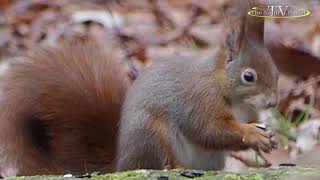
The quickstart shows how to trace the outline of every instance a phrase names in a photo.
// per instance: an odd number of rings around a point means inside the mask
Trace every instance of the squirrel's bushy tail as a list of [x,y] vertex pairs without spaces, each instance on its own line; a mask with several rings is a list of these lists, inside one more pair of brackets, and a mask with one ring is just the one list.
[[119,59],[115,59],[108,50],[101,47],[96,41],[87,39],[68,42],[57,48],[44,48],[35,50],[23,57],[5,60],[0,67],[0,170],[2,176],[54,173],[79,173],[96,171],[102,168],[110,169],[115,154],[116,134],[118,121],[120,117],[121,106],[130,83],[127,66]]

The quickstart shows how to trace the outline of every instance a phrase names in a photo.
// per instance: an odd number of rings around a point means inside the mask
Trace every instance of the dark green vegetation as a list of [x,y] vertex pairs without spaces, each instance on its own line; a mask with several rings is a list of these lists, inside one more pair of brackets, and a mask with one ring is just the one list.
[[285,180],[316,179],[320,179],[320,167],[273,167],[275,168],[259,169],[253,169],[246,172],[240,174],[236,173],[231,173],[214,171],[206,172],[192,171],[170,170],[171,171],[140,170],[117,173],[102,175],[97,175],[95,174],[69,178],[65,178],[62,176],[41,176],[25,177],[7,178],[10,180],[64,180],[81,179],[104,180],[132,180],[130,179],[139,180],[137,179],[164,180],[168,179],[171,180],[182,180],[186,179],[207,180],[271,180],[278,179]]

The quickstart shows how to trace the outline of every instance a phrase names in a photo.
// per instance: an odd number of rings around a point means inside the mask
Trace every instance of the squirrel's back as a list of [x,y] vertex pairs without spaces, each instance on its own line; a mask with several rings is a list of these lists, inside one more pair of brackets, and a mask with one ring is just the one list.
[[119,59],[113,58],[112,53],[102,47],[95,40],[83,39],[65,43],[57,48],[42,48],[34,50],[23,57],[9,59],[3,62],[0,69],[0,130],[0,140],[1,144],[0,159],[0,170],[2,176],[53,173],[80,173],[100,170],[105,171],[110,170],[115,154],[116,133],[122,102],[130,82],[126,64]]

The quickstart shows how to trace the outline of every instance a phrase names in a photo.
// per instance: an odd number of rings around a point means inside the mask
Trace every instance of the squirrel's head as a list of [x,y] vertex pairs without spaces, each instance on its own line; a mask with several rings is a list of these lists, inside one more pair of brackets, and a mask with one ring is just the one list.
[[227,95],[229,103],[234,104],[253,107],[255,109],[265,109],[276,106],[278,101],[277,89],[278,73],[276,66],[274,64],[270,54],[264,45],[263,39],[264,35],[264,20],[265,19],[247,16],[243,16],[232,23],[229,29],[226,33],[225,40],[223,46],[223,55],[224,59],[223,66],[226,79]]

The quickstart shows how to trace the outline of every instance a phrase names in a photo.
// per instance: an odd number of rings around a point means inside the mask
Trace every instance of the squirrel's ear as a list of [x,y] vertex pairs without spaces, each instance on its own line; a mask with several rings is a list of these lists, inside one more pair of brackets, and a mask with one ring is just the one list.
[[241,45],[244,39],[246,15],[247,4],[245,3],[241,0],[236,0],[225,9],[223,10],[224,12],[224,22],[225,28],[224,43],[225,49],[227,49],[231,54],[231,56],[236,53],[240,51]]
[[232,26],[228,29],[226,36],[225,42],[225,46],[231,53],[235,53],[240,51],[241,46],[244,36],[244,24],[240,19],[239,21],[233,22]]
[[257,6],[261,4],[259,0],[250,0],[246,1],[238,0],[228,8],[225,15],[227,19],[226,18],[225,24],[227,28],[225,39],[225,47],[230,53],[231,58],[239,52],[244,41],[248,40],[255,41],[259,43],[263,43],[264,29],[264,19],[250,16],[247,14],[250,9]]

